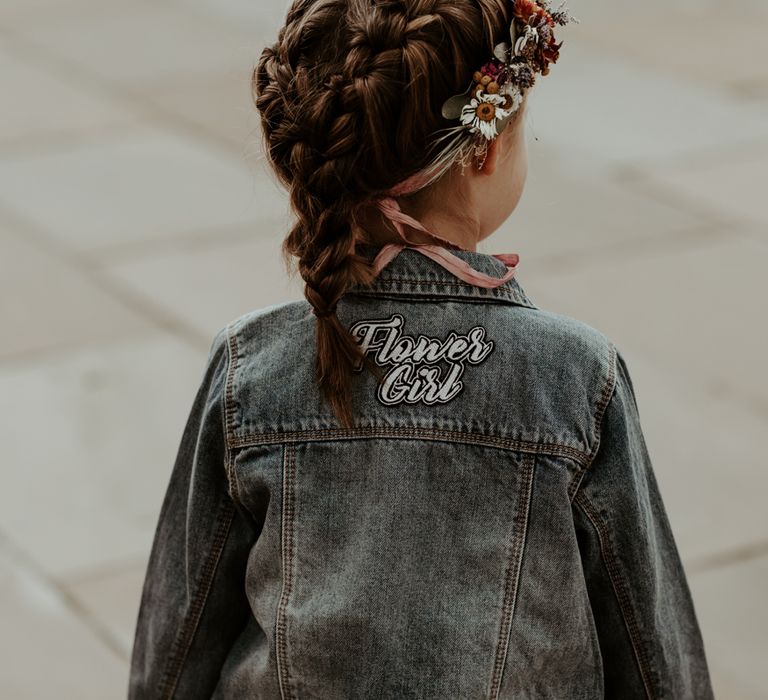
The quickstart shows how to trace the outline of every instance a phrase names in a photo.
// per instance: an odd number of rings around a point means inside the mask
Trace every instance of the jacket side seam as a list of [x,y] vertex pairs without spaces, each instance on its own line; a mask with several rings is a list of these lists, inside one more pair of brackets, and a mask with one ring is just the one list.
[[610,545],[608,529],[606,525],[593,505],[584,492],[578,492],[574,502],[579,505],[595,529],[600,546],[602,560],[611,582],[633,648],[634,654],[647,697],[651,700],[659,695],[655,694],[653,686],[651,662],[646,648],[643,643],[639,625],[628,591],[629,587],[618,563],[617,558]]
[[353,429],[334,428],[285,432],[256,433],[232,438],[231,445],[238,448],[262,445],[310,441],[322,441],[360,439],[382,437],[424,439],[475,444],[537,454],[568,457],[585,467],[589,460],[589,454],[572,447],[551,443],[539,443],[459,431],[429,428],[407,427],[379,427],[373,426]]
[[522,566],[523,554],[527,537],[527,533],[532,495],[535,460],[535,455],[527,455],[522,464],[522,481],[520,490],[522,500],[513,519],[513,539],[510,557],[505,577],[505,592],[502,615],[496,654],[491,682],[490,700],[497,700],[500,691],[508,649]]
[[617,354],[615,344],[609,343],[609,352],[608,375],[596,407],[593,422],[595,429],[596,439],[593,448],[589,454],[587,461],[582,468],[574,477],[569,487],[568,494],[572,504],[584,477],[596,457],[600,445],[602,432],[602,423],[605,412],[615,390],[617,374],[616,365],[616,358]]
[[295,454],[295,448],[293,444],[286,444],[283,463],[281,534],[282,588],[277,610],[275,626],[275,640],[278,678],[281,696],[282,700],[291,700],[293,696],[291,689],[291,682],[288,665],[286,635],[286,610],[292,589],[293,579],[293,565],[294,545],[293,536],[295,512],[294,485],[296,467]]
[[235,510],[231,500],[227,496],[220,502],[219,513],[216,520],[217,525],[212,545],[201,571],[189,609],[183,620],[180,630],[175,639],[159,684],[159,697],[163,700],[171,700],[174,695],[209,595],[213,579],[232,524]]

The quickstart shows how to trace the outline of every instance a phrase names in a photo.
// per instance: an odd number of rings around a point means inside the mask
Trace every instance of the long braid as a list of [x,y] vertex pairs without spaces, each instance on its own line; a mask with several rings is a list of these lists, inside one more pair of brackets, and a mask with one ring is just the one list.
[[317,318],[316,378],[341,424],[353,427],[352,392],[353,367],[362,361],[381,380],[379,368],[361,353],[359,345],[334,313],[339,300],[353,285],[369,285],[374,275],[368,261],[356,252],[356,222],[369,200],[429,163],[431,135],[440,127],[439,106],[445,98],[465,87],[472,69],[501,35],[509,20],[508,2],[499,0],[297,0],[290,9],[276,44],[264,50],[252,77],[255,102],[260,113],[267,152],[278,175],[288,189],[296,221],[281,248],[286,261],[298,258],[298,270],[305,282],[305,295]]

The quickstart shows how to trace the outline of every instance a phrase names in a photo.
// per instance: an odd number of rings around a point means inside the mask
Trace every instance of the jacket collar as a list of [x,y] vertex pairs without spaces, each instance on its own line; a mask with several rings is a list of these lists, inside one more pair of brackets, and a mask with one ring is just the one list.
[[[410,248],[405,248],[389,263],[369,287],[358,285],[351,288],[347,293],[368,296],[393,296],[461,298],[479,301],[485,300],[510,303],[531,308],[537,308],[514,277],[498,287],[489,289],[471,285],[458,278],[433,260]],[[506,267],[501,261],[489,254],[467,251],[450,251],[479,271],[500,278],[506,271]],[[372,262],[380,248],[367,244],[358,244],[356,251]]]

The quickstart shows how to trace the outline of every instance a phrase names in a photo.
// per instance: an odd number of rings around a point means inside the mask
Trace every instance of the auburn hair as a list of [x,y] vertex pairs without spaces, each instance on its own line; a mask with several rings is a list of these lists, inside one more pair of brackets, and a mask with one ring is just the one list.
[[381,379],[380,372],[335,314],[337,302],[354,285],[369,285],[374,277],[369,261],[356,251],[356,229],[363,208],[396,184],[430,165],[436,133],[447,126],[440,109],[446,98],[465,91],[474,72],[492,56],[493,47],[507,36],[512,17],[509,0],[296,0],[291,6],[276,43],[264,49],[253,72],[252,87],[269,162],[288,191],[296,220],[280,249],[288,268],[296,257],[306,296],[317,317],[316,380],[341,425],[353,427],[352,391],[353,367],[361,362]]

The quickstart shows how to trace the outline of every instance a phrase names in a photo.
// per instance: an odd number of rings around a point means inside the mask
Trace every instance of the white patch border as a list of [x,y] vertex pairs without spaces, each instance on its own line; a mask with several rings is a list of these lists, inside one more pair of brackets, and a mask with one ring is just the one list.
[[[479,342],[483,344],[482,356],[478,359],[474,360],[469,356],[461,360],[453,361],[441,358],[434,362],[422,362],[392,360],[381,362],[376,358],[380,353],[381,347],[375,347],[372,359],[377,366],[387,370],[384,379],[377,387],[376,398],[383,405],[392,406],[404,403],[410,405],[424,404],[429,406],[437,404],[446,404],[455,399],[464,391],[465,385],[463,378],[467,365],[479,365],[486,361],[494,352],[496,344],[489,336],[487,328],[481,324],[477,324],[463,334],[451,329],[445,339],[423,335],[413,336],[404,333],[405,319],[402,314],[394,313],[389,317],[361,319],[357,321],[350,327],[350,331],[361,347],[365,339],[360,336],[359,329],[380,325],[374,332],[374,339],[377,332],[390,326],[397,327],[397,335],[392,343],[394,346],[401,338],[408,337],[417,344],[424,339],[444,345],[454,335],[456,340],[468,340],[470,344]],[[447,380],[452,373],[456,375],[451,385],[458,388],[447,396],[440,396],[441,388],[437,392],[437,396],[428,401],[424,392],[416,399],[408,398],[408,388],[396,399],[388,399],[383,393],[388,378],[404,368],[411,368],[408,373],[411,377],[423,370],[439,370],[441,380]],[[482,330],[481,337],[475,340],[470,335]],[[355,369],[356,373],[362,372],[363,367],[361,363]],[[448,371],[444,377],[443,372],[445,364],[449,365]],[[371,355],[370,344],[365,350],[367,355]]]

